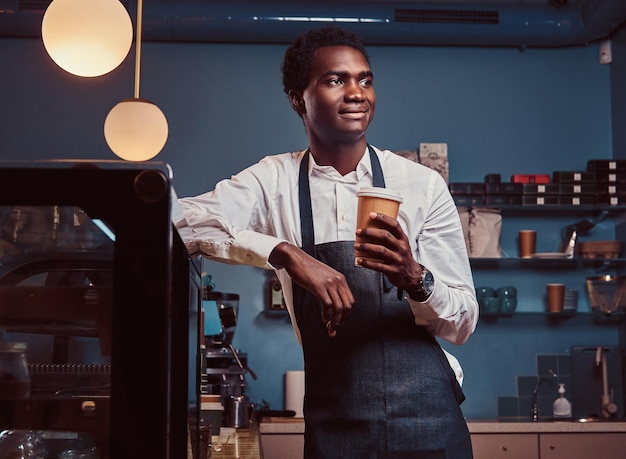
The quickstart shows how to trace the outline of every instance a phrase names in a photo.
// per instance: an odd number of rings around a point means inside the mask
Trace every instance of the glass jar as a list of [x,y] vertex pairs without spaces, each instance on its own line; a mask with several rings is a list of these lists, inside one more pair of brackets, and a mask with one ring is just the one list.
[[30,397],[31,383],[26,356],[27,343],[5,342],[0,342],[0,399],[22,399]]
[[39,431],[25,430],[5,430],[0,433],[0,459],[45,459],[48,457],[43,438],[43,433]]

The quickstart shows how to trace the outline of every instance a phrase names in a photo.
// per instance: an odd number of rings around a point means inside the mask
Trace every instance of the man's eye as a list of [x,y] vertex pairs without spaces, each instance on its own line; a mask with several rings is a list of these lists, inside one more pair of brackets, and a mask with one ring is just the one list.
[[339,78],[334,78],[329,81],[329,83],[333,85],[338,85],[342,83],[342,80]]
[[370,79],[364,79],[360,81],[360,84],[363,86],[371,86],[373,85],[373,81]]

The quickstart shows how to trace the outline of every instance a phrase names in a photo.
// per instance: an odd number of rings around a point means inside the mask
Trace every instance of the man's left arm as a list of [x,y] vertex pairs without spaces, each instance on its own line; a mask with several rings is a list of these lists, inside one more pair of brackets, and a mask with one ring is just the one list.
[[[447,190],[441,187],[439,193],[433,200],[427,218],[417,241],[418,261],[414,257],[409,240],[397,220],[381,214],[372,214],[371,217],[380,223],[385,229],[367,228],[357,229],[357,235],[366,236],[373,243],[357,243],[355,247],[369,252],[383,262],[376,262],[364,259],[359,262],[364,267],[379,271],[386,275],[392,283],[405,292],[411,292],[407,296],[417,324],[425,327],[433,334],[455,344],[463,344],[474,331],[478,318],[478,306],[475,294],[470,266],[459,217],[453,201]],[[421,297],[419,290],[423,286],[425,267],[433,276],[432,291]]]

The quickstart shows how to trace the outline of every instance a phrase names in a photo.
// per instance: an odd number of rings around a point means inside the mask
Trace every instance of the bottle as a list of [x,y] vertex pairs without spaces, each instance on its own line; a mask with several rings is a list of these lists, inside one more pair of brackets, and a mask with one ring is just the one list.
[[559,397],[554,401],[553,406],[553,417],[558,418],[570,418],[572,415],[572,407],[570,402],[565,396],[565,385],[561,382],[558,389]]

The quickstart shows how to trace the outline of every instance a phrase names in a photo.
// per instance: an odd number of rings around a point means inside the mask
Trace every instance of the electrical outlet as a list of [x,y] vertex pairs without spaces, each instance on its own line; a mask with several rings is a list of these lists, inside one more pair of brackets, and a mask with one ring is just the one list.
[[269,278],[268,287],[269,295],[267,307],[270,311],[286,311],[286,306],[283,295],[282,287],[278,279],[273,275]]

